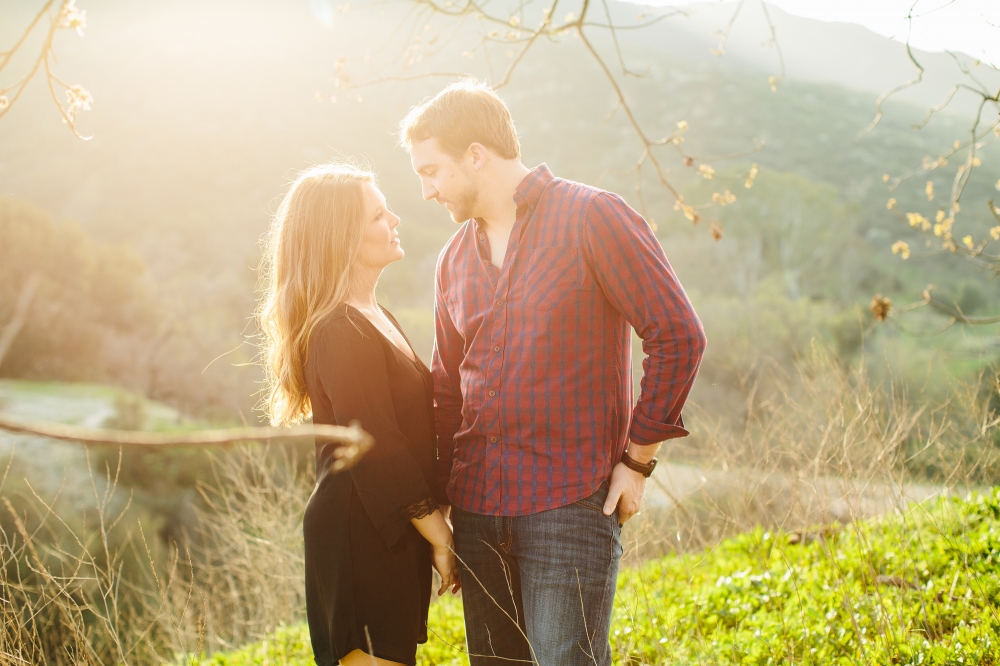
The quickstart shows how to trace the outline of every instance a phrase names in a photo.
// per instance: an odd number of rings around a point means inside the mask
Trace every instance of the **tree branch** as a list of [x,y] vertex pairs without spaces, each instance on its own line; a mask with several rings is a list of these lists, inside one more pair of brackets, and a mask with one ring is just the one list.
[[340,426],[309,424],[284,428],[262,427],[250,427],[208,430],[184,433],[174,432],[144,432],[85,427],[55,423],[23,422],[0,415],[0,430],[92,445],[129,446],[158,449],[197,446],[215,446],[254,441],[293,442],[309,439],[325,440],[337,444],[335,470],[345,469],[355,464],[372,445],[375,440],[355,422],[346,427]]

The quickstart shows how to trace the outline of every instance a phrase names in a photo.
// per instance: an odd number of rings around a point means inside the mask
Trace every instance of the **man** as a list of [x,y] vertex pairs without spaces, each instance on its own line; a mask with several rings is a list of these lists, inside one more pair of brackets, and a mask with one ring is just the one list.
[[[443,204],[460,228],[443,249],[436,271],[435,344],[432,362],[440,476],[447,484],[462,579],[468,645],[473,665],[531,660],[543,666],[610,663],[609,626],[621,549],[620,526],[638,511],[660,441],[688,435],[680,415],[706,347],[702,326],[648,224],[617,195],[554,177],[545,164],[530,170],[521,163],[518,138],[507,106],[489,87],[468,79],[450,86],[409,113],[401,125],[401,139],[421,180],[423,198]],[[630,324],[642,339],[646,358],[640,398],[633,409]]]

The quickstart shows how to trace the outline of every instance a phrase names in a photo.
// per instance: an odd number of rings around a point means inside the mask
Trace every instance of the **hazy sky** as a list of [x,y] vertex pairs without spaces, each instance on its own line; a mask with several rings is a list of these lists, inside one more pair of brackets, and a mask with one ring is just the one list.
[[[905,43],[909,31],[911,45],[921,50],[939,53],[946,50],[962,52],[1000,69],[1000,0],[915,0],[880,0],[768,0],[769,4],[797,16],[825,21],[855,23],[888,37]],[[698,0],[640,0],[650,4],[676,6],[692,4]],[[906,19],[913,7],[912,29]],[[752,0],[746,3],[749,9],[756,3]]]

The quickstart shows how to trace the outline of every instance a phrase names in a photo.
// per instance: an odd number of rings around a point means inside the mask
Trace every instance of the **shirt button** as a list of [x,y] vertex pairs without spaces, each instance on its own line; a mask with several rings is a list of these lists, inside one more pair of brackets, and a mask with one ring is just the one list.
[[499,346],[495,346],[493,349],[494,352],[499,352],[501,349],[501,347]]
[[498,441],[498,437],[494,436],[493,435],[490,439],[491,442],[494,443]]
[[490,397],[494,397],[496,394],[497,393],[493,390],[491,390],[490,389],[489,394]]
[[483,234],[479,234],[479,240],[483,241],[484,239],[485,241],[485,235]]
[[503,300],[497,300],[495,304],[497,307],[501,307],[503,304]]

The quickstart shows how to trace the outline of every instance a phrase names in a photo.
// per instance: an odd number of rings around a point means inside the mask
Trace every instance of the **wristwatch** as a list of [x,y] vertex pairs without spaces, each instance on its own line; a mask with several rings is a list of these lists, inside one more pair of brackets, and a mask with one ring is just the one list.
[[657,458],[653,458],[649,463],[642,463],[635,460],[628,456],[627,449],[623,454],[620,462],[630,469],[639,473],[648,478],[653,472],[658,461]]

